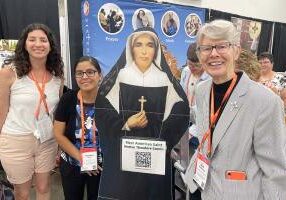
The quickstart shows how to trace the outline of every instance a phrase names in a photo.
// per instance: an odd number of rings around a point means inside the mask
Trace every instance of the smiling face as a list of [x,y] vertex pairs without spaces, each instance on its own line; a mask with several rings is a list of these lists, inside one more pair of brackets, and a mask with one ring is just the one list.
[[[227,41],[225,40],[214,40],[207,37],[203,37],[200,41],[199,46],[211,45],[212,51],[208,53],[202,51],[204,50],[198,51],[198,56],[202,65],[207,73],[213,78],[213,82],[217,84],[223,83],[229,80],[233,77],[234,73],[235,65],[235,60],[237,60],[239,56],[240,48],[239,46],[233,45]],[[214,48],[215,45],[218,48]],[[218,51],[219,48],[219,53]]]
[[25,44],[25,48],[27,51],[29,55],[30,59],[47,59],[47,57],[51,49],[49,40],[48,40],[47,36],[44,31],[40,30],[33,30],[35,31],[31,31],[28,35]]
[[[94,89],[98,88],[98,85],[101,78],[101,75],[98,71],[95,66],[92,65],[90,61],[82,61],[77,64],[75,72],[76,80],[78,86],[82,91],[86,92],[94,90]],[[78,76],[77,75],[77,74],[82,75],[82,77]]]
[[153,40],[152,36],[151,36],[147,34],[142,34],[136,38],[132,46],[132,53],[135,64],[136,64],[140,71],[145,72],[150,66],[154,59],[156,49],[154,40]]

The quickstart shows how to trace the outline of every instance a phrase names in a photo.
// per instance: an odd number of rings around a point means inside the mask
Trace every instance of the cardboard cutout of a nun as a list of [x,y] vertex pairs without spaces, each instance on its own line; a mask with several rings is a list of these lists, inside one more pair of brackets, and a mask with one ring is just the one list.
[[172,192],[172,163],[170,157],[171,150],[188,128],[189,116],[189,108],[187,99],[181,87],[172,74],[161,51],[160,41],[152,28],[142,28],[137,30],[128,37],[125,49],[117,62],[110,72],[103,80],[96,102],[96,121],[104,157],[99,193],[99,199],[141,200],[171,200],[173,195]]

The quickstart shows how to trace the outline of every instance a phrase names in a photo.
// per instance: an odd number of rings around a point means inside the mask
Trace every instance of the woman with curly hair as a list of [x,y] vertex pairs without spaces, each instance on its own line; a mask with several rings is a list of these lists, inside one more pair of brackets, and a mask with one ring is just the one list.
[[33,175],[35,179],[36,191],[37,200],[50,199],[50,171],[54,168],[57,149],[57,144],[53,136],[52,127],[53,113],[61,95],[63,79],[63,64],[54,36],[48,27],[42,24],[30,24],[23,30],[15,50],[15,56],[11,59],[5,61],[4,67],[0,72],[0,94],[1,98],[0,107],[0,128],[1,132],[0,139],[0,158],[8,179],[14,186],[16,200],[17,199],[25,200],[29,198]]

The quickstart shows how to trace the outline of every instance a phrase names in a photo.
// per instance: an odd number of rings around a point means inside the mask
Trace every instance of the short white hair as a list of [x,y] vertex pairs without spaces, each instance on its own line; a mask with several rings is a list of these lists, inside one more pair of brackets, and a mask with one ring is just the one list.
[[239,45],[240,43],[240,35],[236,28],[233,24],[232,22],[224,20],[214,20],[209,23],[205,23],[200,29],[197,35],[197,43],[199,46],[205,36],[206,37],[207,37],[214,40],[225,40],[230,42],[231,43]]

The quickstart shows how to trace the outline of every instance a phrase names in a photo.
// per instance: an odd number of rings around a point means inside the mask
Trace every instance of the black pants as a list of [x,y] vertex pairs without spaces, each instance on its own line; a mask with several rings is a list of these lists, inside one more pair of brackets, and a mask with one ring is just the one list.
[[90,175],[84,173],[80,173],[80,167],[71,165],[62,159],[61,160],[60,165],[60,169],[65,200],[83,200],[84,196],[84,190],[86,185],[87,189],[87,199],[90,200],[97,200],[98,195],[98,191],[100,179],[100,175],[94,176],[88,176]]
[[201,200],[201,193],[199,189],[197,189],[194,193],[190,193],[190,200]]

